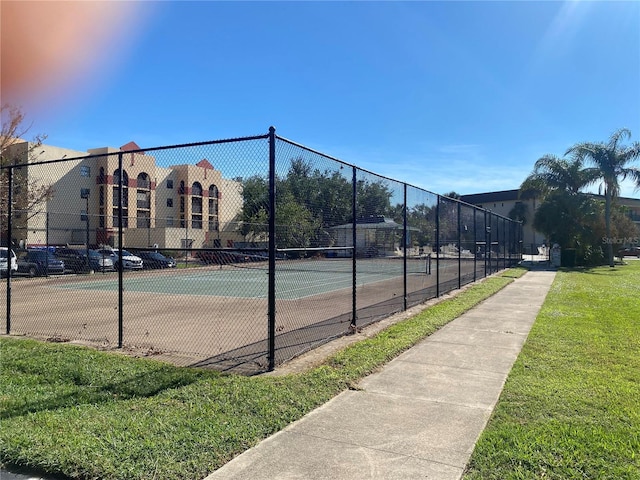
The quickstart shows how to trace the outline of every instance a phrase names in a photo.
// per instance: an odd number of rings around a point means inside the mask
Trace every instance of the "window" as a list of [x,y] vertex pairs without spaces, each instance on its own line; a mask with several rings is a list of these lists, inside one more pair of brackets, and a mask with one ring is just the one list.
[[[118,169],[114,171],[113,180],[114,185],[115,185],[119,184],[120,180],[120,170]],[[123,171],[122,180],[123,185],[125,188],[128,187],[128,182],[129,180],[128,175],[126,171]]]
[[86,165],[81,165],[80,168],[80,176],[83,177],[90,177],[90,166]]
[[202,198],[198,197],[192,197],[191,207],[192,211],[192,213],[197,214],[202,214],[203,208],[202,202]]
[[[192,197],[191,207],[192,219],[192,228],[197,229],[202,229],[202,213],[203,209],[202,202],[202,197]],[[193,188],[195,189],[195,185],[200,185],[196,183]]]
[[219,229],[218,220],[218,205],[219,193],[218,188],[214,185],[209,186],[208,211],[209,209],[208,228],[209,231],[216,231]]
[[173,217],[171,216],[170,216],[166,218],[166,226],[169,227],[173,227],[174,221]]
[[136,227],[139,228],[150,228],[151,226],[150,220],[149,211],[144,211],[138,210],[137,212]]
[[202,196],[203,189],[202,188],[201,184],[198,182],[194,182],[192,186],[192,192],[191,192],[193,196]]
[[174,188],[173,181],[172,179],[168,179],[166,185],[167,183],[167,187],[168,189],[172,189]]
[[[113,187],[113,205],[115,206],[119,206],[120,204],[119,188],[117,187]],[[123,207],[126,208],[128,207],[128,189],[124,188],[123,191]]]
[[142,190],[138,190],[136,193],[137,208],[146,209],[150,209],[150,192],[148,191]]
[[[115,228],[119,227],[118,209],[114,207],[113,212],[113,224]],[[126,212],[124,210],[123,213],[123,223],[122,227],[127,229],[128,225],[128,216],[126,216]]]
[[90,197],[90,189],[86,188],[81,188],[80,195],[81,198],[85,199]]
[[166,202],[166,206],[169,207],[173,207],[173,198],[168,198]]
[[148,189],[152,188],[151,187],[150,178],[148,174],[143,172],[137,176],[136,182],[137,188]]

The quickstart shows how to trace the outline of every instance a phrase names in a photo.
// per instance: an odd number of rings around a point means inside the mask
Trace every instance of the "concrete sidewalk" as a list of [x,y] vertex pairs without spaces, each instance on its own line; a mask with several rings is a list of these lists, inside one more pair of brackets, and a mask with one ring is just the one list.
[[359,391],[346,391],[293,424],[240,455],[209,476],[205,480],[230,479],[236,480],[285,479],[343,480],[362,479],[416,479],[457,480],[461,477],[478,438],[485,426],[498,399],[508,374],[524,343],[555,276],[554,271],[531,271],[389,363],[380,371],[361,380]]

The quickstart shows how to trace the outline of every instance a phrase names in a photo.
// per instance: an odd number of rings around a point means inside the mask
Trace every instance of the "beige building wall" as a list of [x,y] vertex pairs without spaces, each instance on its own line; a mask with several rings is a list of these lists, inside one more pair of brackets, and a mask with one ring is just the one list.
[[527,206],[526,222],[523,228],[523,244],[524,252],[529,254],[532,249],[534,251],[546,241],[543,234],[533,229],[532,225],[534,216],[539,204],[538,199],[518,199],[518,190],[510,190],[506,191],[492,192],[467,195],[463,195],[461,199],[466,202],[475,205],[502,216],[508,217],[510,212],[518,202]]
[[[242,208],[241,183],[222,178],[221,173],[204,160],[195,165],[179,165],[166,168],[156,166],[156,159],[142,151],[132,142],[119,149],[107,147],[82,152],[46,145],[41,145],[42,151],[36,157],[36,161],[66,159],[62,162],[25,167],[22,172],[32,185],[51,185],[54,190],[53,196],[40,206],[40,212],[30,212],[28,220],[21,216],[24,223],[20,226],[17,221],[12,236],[24,245],[86,244],[88,216],[89,245],[108,244],[118,246],[119,156],[122,155],[124,247],[139,247],[180,248],[225,247],[243,239],[238,230],[237,219]],[[15,156],[26,161],[29,144],[25,142],[14,147]]]
[[238,229],[238,217],[243,205],[241,184],[235,181],[222,178],[221,173],[213,168],[207,160],[203,160],[196,165],[179,165],[170,167],[171,173],[167,178],[173,180],[175,195],[173,202],[173,211],[178,223],[174,222],[174,226],[189,231],[183,235],[185,239],[194,239],[193,248],[212,247],[228,247],[233,246],[234,242],[244,240]]
[[[43,144],[33,151],[34,144],[30,142],[23,142],[14,146],[15,159],[24,163],[64,160],[63,161],[25,167],[17,174],[29,179],[21,186],[19,180],[14,187],[14,196],[17,208],[26,205],[27,191],[51,186],[54,190],[48,200],[38,204],[27,212],[16,211],[12,235],[19,245],[42,245],[58,243],[69,243],[68,239],[76,237],[84,243],[86,228],[83,213],[86,214],[86,200],[79,201],[81,188],[91,188],[91,178],[81,174],[86,171],[80,166],[86,166],[87,153]],[[78,197],[74,198],[72,192],[76,192]],[[29,159],[28,150],[33,150]]]

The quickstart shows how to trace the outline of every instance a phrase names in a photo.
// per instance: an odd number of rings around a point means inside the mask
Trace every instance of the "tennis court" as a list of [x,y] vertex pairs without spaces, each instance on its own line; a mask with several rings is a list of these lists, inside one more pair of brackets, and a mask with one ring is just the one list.
[[[268,348],[268,279],[266,261],[232,266],[201,266],[189,269],[131,272],[124,273],[123,292],[123,349],[137,355],[152,355],[179,365],[201,365],[223,370],[248,371],[264,370]],[[74,341],[108,349],[118,347],[119,300],[118,274],[84,276],[65,276],[15,280],[12,286],[12,333],[62,341]],[[276,263],[276,338],[278,363],[348,331],[352,320],[352,280],[350,259],[304,259]],[[356,278],[357,324],[362,326],[403,309],[404,284],[402,259],[359,259]],[[425,300],[435,295],[436,276],[442,282],[453,281],[458,277],[458,262],[441,261],[438,276],[435,261],[431,275],[427,273],[426,259],[407,262],[407,292]],[[463,267],[467,275],[473,272],[473,262]]]
[[[266,264],[240,264],[232,266],[200,268],[180,271],[145,273],[134,272],[126,277],[126,291],[168,295],[195,295],[237,298],[267,298],[268,272]],[[351,259],[333,259],[311,260],[305,259],[280,261],[276,265],[276,298],[286,300],[294,300],[352,287],[352,266]],[[404,275],[404,262],[400,259],[359,260],[356,272],[357,285],[365,285],[389,280]],[[57,288],[77,290],[110,291],[117,291],[119,287],[117,276],[111,275],[105,279],[95,278],[86,281],[57,284]],[[412,259],[407,262],[407,274],[414,276],[427,275],[428,267],[427,259]]]

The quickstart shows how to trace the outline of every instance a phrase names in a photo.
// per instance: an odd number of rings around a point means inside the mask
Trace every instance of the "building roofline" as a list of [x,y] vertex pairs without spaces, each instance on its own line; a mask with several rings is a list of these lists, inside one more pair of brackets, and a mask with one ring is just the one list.
[[491,202],[515,200],[519,200],[519,189],[514,189],[512,190],[508,190],[462,195],[460,199],[466,203],[475,204],[479,204]]

